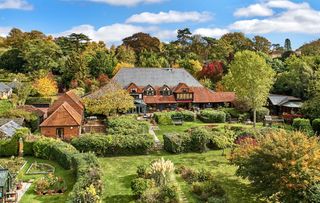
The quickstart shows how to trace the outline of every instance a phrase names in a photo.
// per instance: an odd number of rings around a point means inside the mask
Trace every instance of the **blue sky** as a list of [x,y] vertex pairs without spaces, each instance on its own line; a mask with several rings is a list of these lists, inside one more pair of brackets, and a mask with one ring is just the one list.
[[177,29],[189,27],[193,33],[219,38],[223,34],[227,32],[238,31],[244,32],[249,38],[258,35],[265,36],[273,42],[283,44],[286,37],[290,38],[294,48],[298,48],[301,44],[320,38],[320,0],[0,0],[0,35],[5,36],[12,27],[16,27],[26,31],[34,29],[56,36],[66,35],[75,32],[87,34],[91,39],[105,41],[108,45],[120,43],[122,38],[139,31],[151,33],[164,41],[170,41],[175,39]]

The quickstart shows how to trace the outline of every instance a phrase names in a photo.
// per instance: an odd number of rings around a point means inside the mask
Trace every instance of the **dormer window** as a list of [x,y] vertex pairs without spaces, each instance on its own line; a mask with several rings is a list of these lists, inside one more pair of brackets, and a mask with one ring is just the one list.
[[155,95],[155,91],[153,87],[149,85],[149,86],[146,87],[144,91],[144,95],[149,96],[154,96]]
[[137,88],[132,88],[130,92],[133,93],[137,93]]
[[187,93],[185,92],[189,92],[189,89],[188,88],[184,88],[183,87],[182,92]]
[[171,90],[168,86],[164,85],[161,90],[160,93],[160,94],[164,96],[168,96],[172,95],[172,91]]

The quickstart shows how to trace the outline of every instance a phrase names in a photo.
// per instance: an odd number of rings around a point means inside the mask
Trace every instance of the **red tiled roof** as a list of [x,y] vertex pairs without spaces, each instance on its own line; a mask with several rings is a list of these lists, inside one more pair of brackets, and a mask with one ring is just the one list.
[[175,99],[174,95],[168,96],[156,95],[154,96],[144,96],[143,99],[146,104],[173,104],[177,103]]
[[65,102],[57,108],[44,122],[42,122],[40,126],[42,127],[46,126],[78,126],[82,124],[82,115],[81,115],[71,106],[66,102]]
[[42,116],[46,113],[44,112],[40,109],[37,108],[31,105],[22,105],[24,106],[19,106],[16,108],[20,109],[24,110],[24,111],[37,114],[37,116]]
[[83,114],[84,105],[83,104],[80,100],[80,99],[73,91],[69,91],[67,92],[61,96],[49,107],[48,112],[49,115],[58,109],[64,102],[68,102],[74,109],[81,109],[77,111],[79,114]]
[[193,90],[194,94],[194,103],[214,103],[233,102],[235,99],[235,93],[233,92],[214,92],[204,87],[192,87],[191,89]]

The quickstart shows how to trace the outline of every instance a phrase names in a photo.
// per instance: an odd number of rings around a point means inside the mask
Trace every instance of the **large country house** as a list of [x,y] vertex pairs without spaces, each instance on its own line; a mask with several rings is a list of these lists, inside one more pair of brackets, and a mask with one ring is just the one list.
[[215,92],[203,86],[189,73],[185,69],[159,68],[123,68],[114,76],[113,80],[119,84],[129,92],[135,99],[136,108],[133,113],[144,113],[148,111],[152,111],[170,109],[174,109],[178,107],[191,109],[192,107],[205,108],[212,107],[235,101],[235,94],[232,92]]
[[84,118],[84,106],[77,95],[76,95],[71,91],[69,91],[64,94],[58,98],[48,110],[47,113],[47,118],[40,124],[41,134],[48,137],[59,138],[65,140],[71,140],[72,138],[81,134],[81,129]]

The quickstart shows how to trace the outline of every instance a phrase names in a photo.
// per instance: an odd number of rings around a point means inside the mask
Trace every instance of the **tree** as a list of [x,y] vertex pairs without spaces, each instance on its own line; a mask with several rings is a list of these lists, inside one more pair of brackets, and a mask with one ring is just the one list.
[[231,162],[238,166],[237,174],[244,178],[248,178],[252,185],[255,191],[259,193],[264,198],[270,198],[272,202],[299,203],[297,202],[310,202],[308,191],[316,184],[319,184],[320,176],[320,148],[318,140],[315,136],[310,138],[301,132],[282,131],[272,131],[261,139],[255,144],[248,142],[244,142],[237,147],[231,156]]
[[115,67],[112,74],[114,76],[120,69],[125,68],[132,68],[135,66],[133,64],[123,63],[118,63]]
[[169,64],[167,60],[162,56],[161,56],[155,52],[152,52],[144,50],[139,55],[138,62],[137,60],[137,65],[141,67],[169,67]]
[[233,52],[235,53],[239,51],[247,50],[251,50],[253,49],[253,45],[251,40],[244,35],[243,33],[239,32],[236,32],[232,33],[228,33],[222,36],[221,39],[224,40],[228,43],[233,47]]
[[120,46],[116,49],[116,56],[119,62],[124,63],[135,64],[136,62],[136,55],[134,51],[131,47],[123,46],[124,45]]
[[271,42],[266,38],[261,36],[255,36],[252,41],[253,41],[253,47],[255,51],[267,53],[267,55],[270,51],[271,46]]
[[137,54],[143,51],[144,50],[154,52],[159,52],[160,50],[160,41],[159,39],[155,37],[151,37],[150,35],[145,33],[139,32],[140,33],[133,34],[133,35],[122,40],[123,41],[123,45],[127,47],[131,47]]
[[54,76],[48,75],[47,76],[36,79],[33,85],[33,87],[38,93],[39,94],[44,97],[52,96],[57,94],[58,93],[57,84],[53,77]]
[[201,78],[207,78],[211,80],[212,82],[213,83],[217,83],[215,82],[220,81],[223,75],[224,69],[224,64],[222,62],[218,61],[211,61],[213,62],[206,63],[203,67],[199,75]]
[[83,51],[84,51],[90,40],[90,38],[82,33],[80,34],[73,33],[68,36],[59,37],[55,39],[56,44],[60,46],[64,54],[70,54],[71,52],[75,52],[80,53]]
[[20,82],[18,86],[17,84],[17,89],[15,93],[17,97],[17,105],[24,105],[26,101],[32,90],[32,85],[29,83],[24,83]]
[[273,83],[273,79],[275,74],[270,65],[266,63],[265,59],[254,52],[250,51],[243,51],[237,53],[233,61],[230,66],[229,72],[223,79],[225,84],[228,89],[235,92],[238,100],[242,101],[247,103],[249,107],[253,110],[254,114],[254,128],[256,124],[256,110],[262,107],[266,103],[268,95]]
[[179,61],[178,60],[179,67],[186,69],[188,72],[194,76],[198,76],[196,75],[201,71],[202,67],[201,63],[197,60],[189,59],[183,59]]
[[85,105],[87,111],[92,114],[96,114],[108,116],[111,114],[121,113],[125,113],[131,109],[135,107],[133,98],[127,91],[123,89],[117,84],[113,82],[110,82],[110,83],[104,86],[104,87],[88,96],[83,101]]
[[287,38],[285,41],[284,47],[285,51],[292,51],[291,42],[291,40]]
[[302,55],[311,56],[316,56],[320,55],[320,39],[313,41],[309,43],[307,43],[301,46],[298,50],[300,50]]
[[192,33],[191,33],[189,28],[185,28],[183,29],[179,29],[177,32],[177,41],[180,45],[185,46],[189,44],[190,44],[192,36]]
[[24,68],[26,72],[30,71],[34,71],[38,70],[43,69],[50,71],[54,68],[56,68],[60,65],[59,62],[59,58],[61,57],[62,53],[61,49],[54,42],[50,40],[42,39],[35,39],[31,40],[28,40],[24,42],[21,50],[21,55],[23,58],[25,62],[24,64]]

